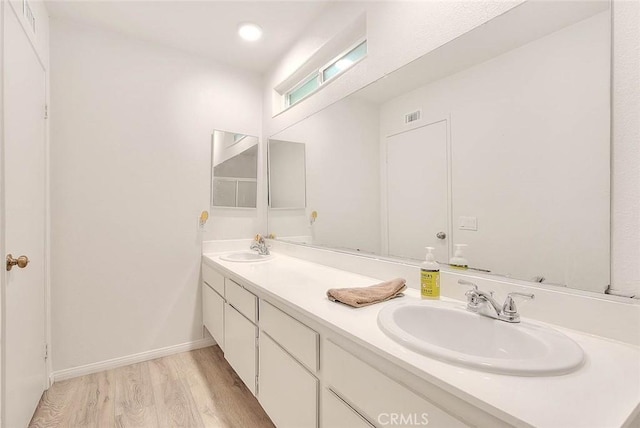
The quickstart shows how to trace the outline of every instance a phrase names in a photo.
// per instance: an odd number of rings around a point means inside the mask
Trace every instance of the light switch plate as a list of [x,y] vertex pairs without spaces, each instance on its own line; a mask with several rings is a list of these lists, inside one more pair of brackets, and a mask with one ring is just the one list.
[[459,219],[459,229],[462,230],[467,230],[476,231],[478,230],[477,223],[477,217],[464,216],[460,216]]

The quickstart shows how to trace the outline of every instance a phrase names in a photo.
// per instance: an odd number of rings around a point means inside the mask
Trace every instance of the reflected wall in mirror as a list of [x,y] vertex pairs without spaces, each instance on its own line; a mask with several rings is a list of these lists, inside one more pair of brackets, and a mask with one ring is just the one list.
[[303,143],[269,139],[268,144],[269,204],[270,208],[275,209],[304,209],[306,206],[306,177],[305,144]]
[[[424,259],[424,246],[435,246],[438,262],[449,263],[454,255],[454,244],[466,244],[463,257],[468,260],[469,269],[547,284],[577,288],[603,293],[609,284],[610,264],[610,19],[608,2],[527,2],[344,99],[273,136],[273,140],[304,141],[307,149],[307,209],[294,212],[269,211],[269,231],[281,239],[415,261]],[[311,211],[318,211],[317,221],[309,221]]]
[[215,130],[212,137],[212,167],[211,206],[216,207],[247,208],[256,208],[257,196],[257,175],[258,141],[257,137],[237,133]]

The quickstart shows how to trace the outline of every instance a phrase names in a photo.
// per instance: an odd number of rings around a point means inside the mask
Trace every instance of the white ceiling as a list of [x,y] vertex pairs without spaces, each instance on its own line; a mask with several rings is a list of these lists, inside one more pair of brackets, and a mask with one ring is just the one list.
[[[66,19],[172,47],[186,51],[251,71],[261,73],[267,70],[294,43],[296,38],[321,12],[329,2],[323,1],[186,1],[182,0],[166,1],[81,1],[47,0],[46,5],[51,17]],[[264,29],[263,39],[252,43],[241,40],[237,34],[238,23],[247,21],[254,22]]]

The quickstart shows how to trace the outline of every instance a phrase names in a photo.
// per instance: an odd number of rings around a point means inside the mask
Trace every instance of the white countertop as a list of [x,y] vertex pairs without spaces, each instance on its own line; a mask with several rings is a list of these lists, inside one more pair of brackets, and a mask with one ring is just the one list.
[[[379,355],[431,383],[498,417],[505,413],[525,423],[540,427],[620,427],[640,404],[640,348],[630,345],[553,326],[577,342],[585,350],[586,362],[580,369],[567,375],[544,377],[519,377],[482,372],[438,361],[405,348],[386,336],[378,327],[377,316],[380,309],[394,301],[387,302],[357,309],[329,301],[325,291],[330,288],[376,285],[380,280],[275,253],[271,260],[255,263],[240,263],[224,261],[214,254],[204,254],[203,262],[254,287],[266,296],[270,296]],[[408,289],[402,299],[420,299],[418,290]],[[442,301],[457,302],[443,297]]]

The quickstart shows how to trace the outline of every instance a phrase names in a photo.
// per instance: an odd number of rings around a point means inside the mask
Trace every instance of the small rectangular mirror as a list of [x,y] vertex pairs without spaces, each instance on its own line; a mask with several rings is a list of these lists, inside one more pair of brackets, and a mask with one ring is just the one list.
[[237,133],[215,130],[212,139],[212,171],[211,204],[214,207],[243,208],[256,208],[257,198],[257,175],[258,137]]
[[302,209],[306,208],[306,175],[305,144],[303,143],[270,139],[268,143],[269,175],[269,207],[275,209]]

